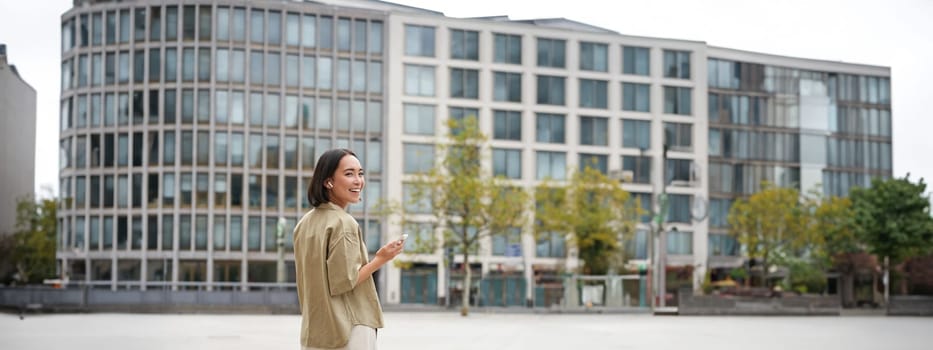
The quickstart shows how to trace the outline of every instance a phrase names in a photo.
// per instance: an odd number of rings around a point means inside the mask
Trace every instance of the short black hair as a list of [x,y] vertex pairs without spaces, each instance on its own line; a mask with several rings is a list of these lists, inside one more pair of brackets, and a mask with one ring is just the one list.
[[312,207],[316,207],[324,203],[329,202],[328,193],[325,189],[324,184],[325,180],[333,176],[336,172],[340,162],[345,156],[351,155],[356,157],[356,155],[352,150],[340,148],[341,149],[332,149],[325,152],[318,160],[314,169],[310,183],[307,192],[308,199]]

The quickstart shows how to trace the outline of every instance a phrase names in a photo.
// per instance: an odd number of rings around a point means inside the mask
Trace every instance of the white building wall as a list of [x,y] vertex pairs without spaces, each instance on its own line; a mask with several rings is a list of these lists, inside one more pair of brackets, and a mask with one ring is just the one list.
[[[660,193],[664,121],[693,124],[693,149],[686,152],[670,152],[669,157],[693,160],[701,170],[699,181],[689,187],[669,187],[669,193],[690,194],[696,200],[705,200],[709,181],[704,177],[707,161],[706,46],[700,42],[622,36],[617,34],[574,31],[525,24],[476,19],[457,19],[410,13],[392,13],[387,22],[388,50],[387,108],[388,120],[386,141],[387,161],[386,191],[389,199],[402,201],[404,142],[429,143],[444,139],[449,106],[478,108],[481,131],[490,137],[493,132],[493,109],[522,110],[522,141],[490,140],[490,146],[522,150],[522,178],[516,182],[529,189],[536,185],[536,151],[566,151],[568,169],[578,169],[579,153],[607,154],[609,170],[622,169],[622,155],[641,155],[639,150],[622,148],[622,118],[652,121],[651,148],[644,153],[653,158],[652,185],[626,183],[622,186],[629,191]],[[491,256],[491,240],[483,241],[478,259],[484,272],[502,265],[525,268],[525,277],[531,279],[531,265],[549,265],[571,270],[577,268],[576,252],[568,246],[567,259],[529,257],[523,261],[520,257]],[[693,232],[693,255],[667,257],[667,264],[681,266],[691,265],[697,268],[695,280],[702,281],[707,247],[707,222],[703,220],[675,226],[681,231]],[[403,133],[403,103],[419,103],[436,105],[436,136],[407,135]],[[435,97],[408,96],[404,93],[405,63],[435,66]],[[405,56],[405,24],[435,27],[435,57]],[[450,67],[479,69],[479,94],[476,100],[449,98]],[[450,29],[479,30],[479,61],[450,60]],[[565,114],[565,143],[535,143],[536,116],[538,112]],[[493,75],[494,71],[522,73],[522,103],[493,101]],[[608,109],[593,109],[579,107],[579,78],[608,80]],[[579,70],[579,44],[582,40],[608,44],[608,73]],[[622,111],[622,82],[651,83],[651,113]],[[537,41],[539,37],[566,40],[566,69],[537,67]],[[494,33],[522,35],[522,65],[494,63]],[[663,114],[663,86],[683,86],[692,88],[692,114],[688,116]],[[536,104],[538,74],[565,77],[565,106]],[[580,145],[580,115],[609,118],[608,146]],[[622,75],[622,45],[650,47],[650,76]],[[690,80],[662,78],[664,49],[691,51],[691,76]],[[387,303],[398,302],[398,270],[394,266],[388,268]],[[400,259],[442,264],[443,254],[439,251],[432,255],[403,255]],[[536,246],[530,223],[526,228],[522,242],[524,252],[531,254]],[[440,268],[438,274],[438,296],[442,298],[447,291],[445,269]],[[389,223],[387,232],[396,232],[402,228]],[[491,152],[483,164],[491,169]]]
[[18,75],[8,63],[5,53],[0,53],[0,234],[10,234],[16,229],[17,201],[24,197],[33,195],[35,179],[36,104],[36,91]]

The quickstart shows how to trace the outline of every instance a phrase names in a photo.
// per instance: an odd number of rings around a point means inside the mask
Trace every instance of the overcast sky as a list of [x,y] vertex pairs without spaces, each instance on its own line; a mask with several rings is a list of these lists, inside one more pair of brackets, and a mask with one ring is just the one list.
[[[894,175],[899,177],[911,172],[913,178],[933,179],[933,113],[921,103],[933,99],[933,0],[702,0],[601,1],[593,0],[548,0],[526,1],[489,0],[452,1],[448,0],[400,0],[393,2],[439,11],[450,17],[465,17],[507,15],[514,19],[562,17],[614,30],[622,34],[703,41],[711,45],[766,53],[891,67],[892,73]],[[72,0],[48,0],[34,1],[0,0],[0,43],[7,43],[8,61],[16,66],[23,78],[38,91],[37,105],[36,190],[40,196],[48,195],[47,187],[58,193],[58,118],[60,83],[60,16],[72,6]]]

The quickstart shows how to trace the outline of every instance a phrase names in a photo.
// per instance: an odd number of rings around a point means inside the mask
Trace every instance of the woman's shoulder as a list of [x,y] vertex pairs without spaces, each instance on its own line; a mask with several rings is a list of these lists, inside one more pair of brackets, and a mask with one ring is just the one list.
[[336,210],[333,208],[325,207],[326,203],[314,208],[303,216],[298,226],[311,224],[319,227],[321,226],[344,230],[353,231],[358,227],[358,223],[354,217],[342,209]]

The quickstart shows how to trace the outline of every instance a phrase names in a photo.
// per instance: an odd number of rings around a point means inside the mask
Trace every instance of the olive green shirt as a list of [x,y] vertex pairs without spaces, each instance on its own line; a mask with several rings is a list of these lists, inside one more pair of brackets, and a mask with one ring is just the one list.
[[345,346],[348,342],[351,329],[355,324],[378,328],[383,328],[383,314],[372,276],[357,285],[360,268],[369,261],[361,230],[356,220],[343,209],[331,203],[323,203],[305,214],[294,230],[294,246],[298,296],[302,314],[300,337],[301,345],[306,347],[337,348]]

